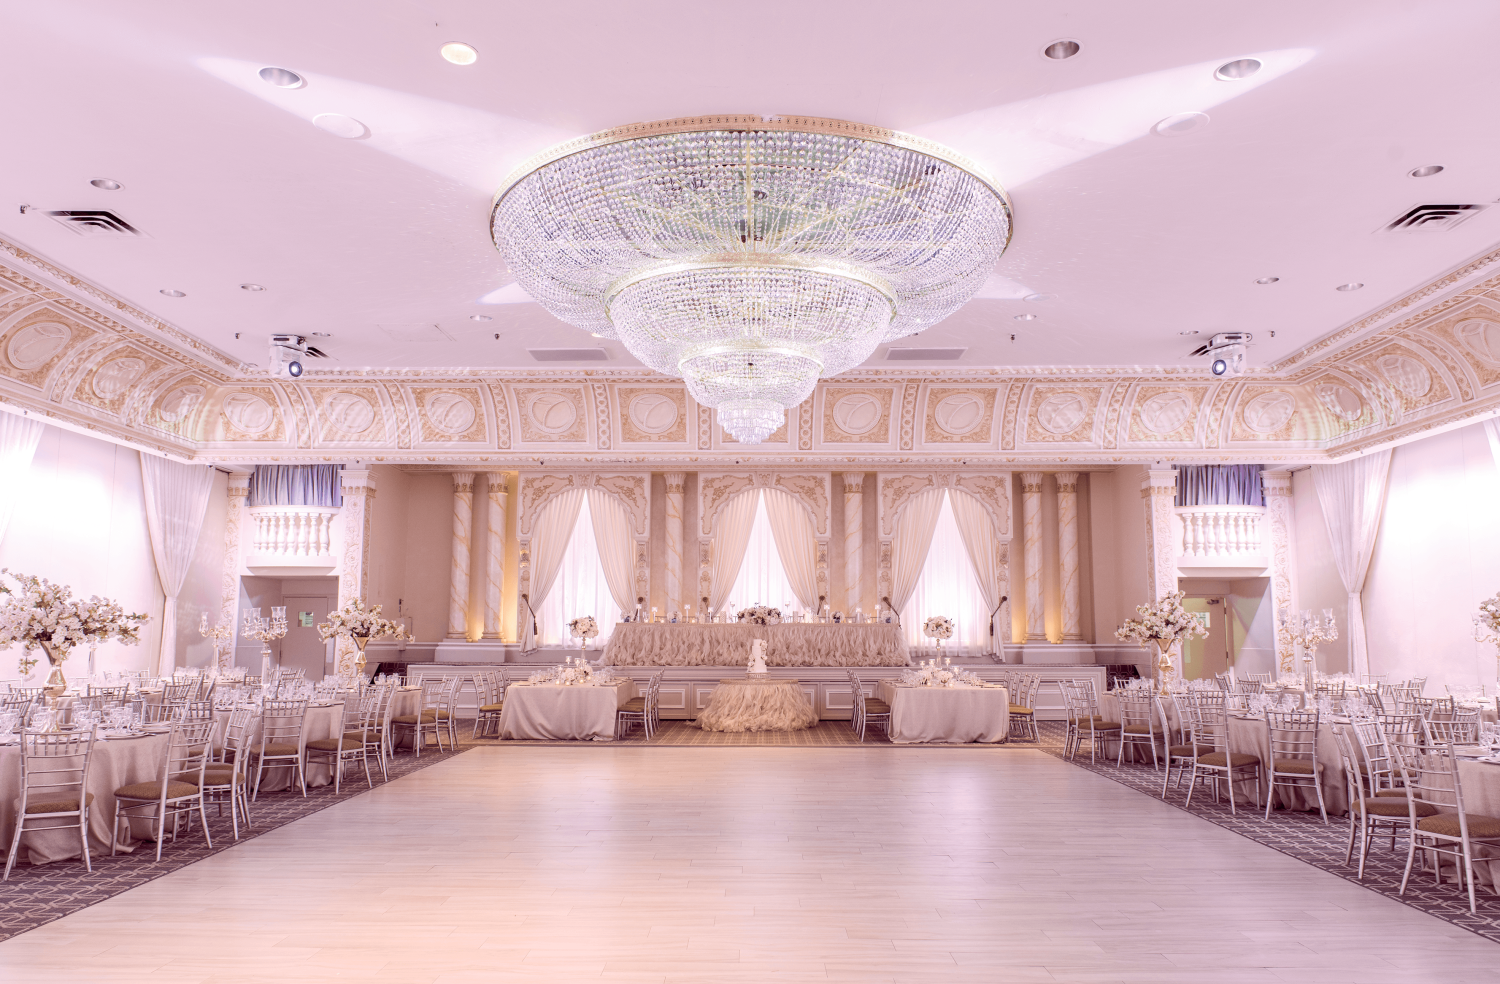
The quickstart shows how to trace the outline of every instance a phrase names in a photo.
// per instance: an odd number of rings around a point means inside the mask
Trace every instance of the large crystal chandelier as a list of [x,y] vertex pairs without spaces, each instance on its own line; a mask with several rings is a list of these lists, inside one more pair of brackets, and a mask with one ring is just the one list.
[[786,411],[809,397],[818,379],[857,367],[881,342],[916,333],[954,312],[978,290],[1010,239],[1009,199],[974,165],[941,145],[895,131],[836,120],[791,117],[713,116],[638,124],[597,133],[551,148],[517,169],[495,195],[490,223],[494,241],[521,286],[554,316],[597,335],[620,339],[635,357],[658,372],[682,377],[697,402],[716,408],[723,428],[743,443],[760,443],[783,424]]

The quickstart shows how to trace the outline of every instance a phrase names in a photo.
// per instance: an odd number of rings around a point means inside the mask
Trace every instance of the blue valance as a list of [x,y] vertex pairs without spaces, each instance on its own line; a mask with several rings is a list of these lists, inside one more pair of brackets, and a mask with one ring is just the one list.
[[1176,506],[1200,505],[1264,505],[1261,464],[1239,464],[1233,465],[1178,466]]
[[303,505],[333,507],[341,507],[342,499],[340,475],[343,465],[273,465],[255,467],[250,481],[248,505],[252,506],[273,505]]

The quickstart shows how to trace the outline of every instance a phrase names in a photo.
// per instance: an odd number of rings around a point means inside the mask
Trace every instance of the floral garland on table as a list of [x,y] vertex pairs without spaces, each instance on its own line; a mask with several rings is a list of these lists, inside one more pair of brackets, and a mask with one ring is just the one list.
[[605,668],[596,668],[580,657],[575,661],[571,659],[568,663],[533,673],[527,681],[532,684],[571,686],[595,686],[608,685],[613,682],[612,673]]
[[776,608],[758,604],[742,610],[736,616],[738,621],[762,626],[781,622],[782,617],[781,612]]
[[95,595],[86,600],[73,600],[71,588],[65,585],[55,585],[43,578],[0,569],[0,575],[9,576],[18,584],[18,591],[0,581],[0,593],[7,597],[0,607],[0,647],[18,643],[24,647],[19,665],[23,674],[28,674],[38,661],[28,655],[35,647],[44,649],[54,666],[64,661],[73,647],[84,645],[94,646],[113,638],[132,646],[140,643],[140,628],[150,617],[140,613],[126,613],[119,603]]
[[953,622],[946,616],[932,616],[926,620],[923,626],[924,633],[927,637],[945,640],[952,637],[954,629]]
[[596,621],[592,616],[581,616],[572,620],[568,624],[571,635],[575,638],[588,639],[596,637],[600,632]]
[[925,664],[917,668],[906,670],[900,679],[900,686],[933,687],[985,687],[984,680],[972,672],[949,666],[939,666],[935,664]]

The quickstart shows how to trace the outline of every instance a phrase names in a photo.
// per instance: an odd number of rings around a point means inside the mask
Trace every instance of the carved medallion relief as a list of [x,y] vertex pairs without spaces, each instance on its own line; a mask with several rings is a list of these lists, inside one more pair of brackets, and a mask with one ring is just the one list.
[[621,386],[617,391],[620,408],[620,433],[622,441],[643,443],[666,442],[685,442],[687,438],[687,417],[686,394],[684,390],[664,387],[641,388]]
[[827,443],[890,443],[891,413],[894,393],[890,388],[853,388],[829,387],[823,394],[822,442]]
[[429,442],[482,442],[486,436],[485,420],[479,390],[472,388],[414,388],[410,391],[416,404],[421,430],[421,440]]
[[1167,386],[1153,385],[1140,387],[1135,394],[1134,411],[1130,417],[1127,432],[1129,440],[1141,442],[1192,441],[1195,436],[1197,416],[1207,391],[1203,386]]
[[521,424],[522,439],[528,442],[563,443],[583,442],[587,440],[587,418],[582,387],[518,387],[514,388]]
[[0,373],[40,388],[45,385],[48,374],[58,366],[69,350],[95,334],[73,320],[65,318],[53,311],[41,310],[30,314],[19,323],[0,344],[6,360],[0,364]]
[[992,441],[993,422],[997,391],[993,388],[967,388],[933,387],[927,393],[927,410],[923,438],[926,443],[962,443],[987,444]]
[[1104,391],[1102,386],[1037,385],[1032,391],[1026,430],[1027,441],[1035,443],[1086,442],[1093,439],[1095,412]]

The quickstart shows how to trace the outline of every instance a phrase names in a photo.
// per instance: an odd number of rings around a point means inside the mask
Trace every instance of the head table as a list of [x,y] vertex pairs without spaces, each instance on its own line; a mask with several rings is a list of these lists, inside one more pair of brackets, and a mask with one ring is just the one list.
[[674,623],[628,622],[615,625],[602,659],[603,664],[626,666],[746,666],[753,639],[763,639],[767,641],[766,662],[768,666],[906,666],[909,662],[907,647],[899,626],[893,623],[838,623],[798,622],[762,625],[739,623]]

